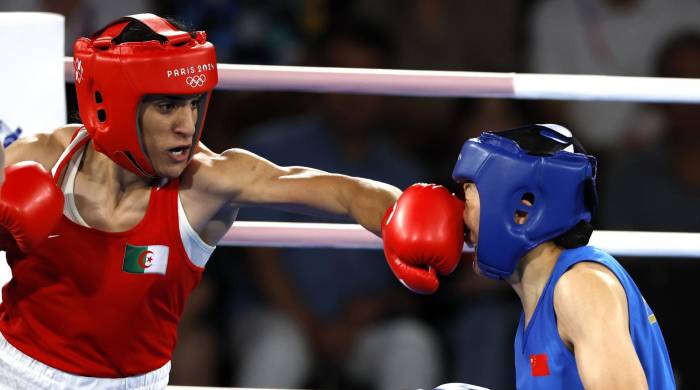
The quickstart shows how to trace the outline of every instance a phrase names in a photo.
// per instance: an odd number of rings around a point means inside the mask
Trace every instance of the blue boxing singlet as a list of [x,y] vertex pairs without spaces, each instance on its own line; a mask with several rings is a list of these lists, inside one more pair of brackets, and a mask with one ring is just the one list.
[[[675,389],[675,382],[667,349],[657,320],[632,279],[616,259],[599,249],[587,246],[563,251],[556,264],[538,302],[527,329],[524,328],[524,315],[521,316],[515,340],[516,384],[518,390],[535,389],[546,389],[550,390],[563,389],[583,389],[573,353],[567,348],[559,336],[553,302],[554,289],[560,277],[578,262],[591,261],[604,265],[617,277],[624,289],[627,297],[631,338],[645,373],[650,390]],[[601,319],[591,319],[596,322]]]

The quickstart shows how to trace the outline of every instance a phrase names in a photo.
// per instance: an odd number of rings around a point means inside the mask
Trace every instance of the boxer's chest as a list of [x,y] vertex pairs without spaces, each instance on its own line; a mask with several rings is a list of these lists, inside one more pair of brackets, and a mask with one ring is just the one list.
[[86,222],[89,227],[106,232],[120,232],[129,230],[138,224],[144,217],[148,208],[151,192],[151,188],[140,188],[123,191],[91,179],[79,173],[76,178],[74,190],[74,206],[82,219]]

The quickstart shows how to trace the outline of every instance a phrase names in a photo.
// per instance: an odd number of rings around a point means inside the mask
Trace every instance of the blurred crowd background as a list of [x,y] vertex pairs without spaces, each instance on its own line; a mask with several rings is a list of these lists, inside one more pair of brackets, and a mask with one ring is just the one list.
[[[513,339],[520,308],[516,296],[507,285],[475,277],[466,254],[463,263],[434,296],[412,295],[392,277],[380,251],[247,248],[219,247],[208,264],[204,280],[187,305],[174,358],[171,384],[255,387],[390,390],[428,388],[447,382],[465,382],[497,389],[514,389]],[[66,15],[66,54],[70,56],[72,41],[123,15],[148,11],[170,17],[194,29],[204,29],[217,48],[218,62],[227,63],[345,67],[679,77],[700,78],[700,3],[696,0],[303,0],[117,0],[2,0],[0,11],[51,11]],[[282,165],[301,165],[385,181],[403,188],[416,181],[437,182],[458,190],[450,181],[451,169],[463,141],[485,130],[505,129],[528,123],[557,123],[567,126],[599,160],[600,209],[594,219],[597,229],[700,232],[700,106],[688,104],[646,104],[617,102],[529,101],[498,99],[445,99],[356,95],[226,91],[215,90],[202,140],[216,152],[237,146],[248,149]],[[667,342],[680,389],[700,389],[694,312],[700,263],[692,259],[621,258],[658,317]],[[240,220],[330,221],[269,210],[242,210]],[[69,118],[78,118],[72,84],[67,84]]]

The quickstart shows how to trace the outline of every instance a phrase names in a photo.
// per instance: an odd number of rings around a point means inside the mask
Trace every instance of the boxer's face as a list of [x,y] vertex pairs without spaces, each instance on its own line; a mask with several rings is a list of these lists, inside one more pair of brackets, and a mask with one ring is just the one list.
[[178,96],[150,96],[144,99],[141,109],[140,124],[145,151],[157,175],[161,177],[174,178],[179,176],[187,166],[198,117],[199,101],[202,97],[201,95],[180,95]]
[[[466,182],[462,184],[465,197],[465,207],[463,213],[463,220],[465,224],[465,243],[470,247],[475,248],[475,253],[477,250],[476,245],[478,241],[480,214],[480,200],[478,191],[475,184],[472,182]],[[475,256],[472,262],[472,268],[476,274],[481,274]]]
[[463,219],[468,231],[465,235],[465,241],[470,247],[474,247],[478,241],[480,214],[480,200],[478,191],[475,184],[472,182],[466,182],[462,184],[465,196],[465,207],[463,213]]

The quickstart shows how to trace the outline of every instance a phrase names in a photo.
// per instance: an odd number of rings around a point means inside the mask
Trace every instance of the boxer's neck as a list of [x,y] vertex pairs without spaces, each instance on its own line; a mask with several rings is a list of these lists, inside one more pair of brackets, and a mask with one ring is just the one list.
[[153,179],[141,176],[121,167],[113,161],[106,155],[95,150],[91,141],[86,148],[85,155],[80,167],[80,172],[90,178],[91,181],[102,182],[108,188],[114,188],[121,192],[125,192],[142,189],[146,187],[150,187],[153,183]]
[[515,271],[507,280],[518,295],[521,301],[524,311],[526,324],[527,324],[535,309],[541,295],[551,275],[557,260],[561,254],[563,249],[557,246],[549,240],[539,245],[525,255],[520,261]]
[[146,213],[150,197],[150,180],[136,175],[118,166],[105,155],[94,150],[89,144],[75,178],[73,191],[77,212],[89,227],[103,231],[112,232],[119,232],[126,231],[134,227],[142,220]]

